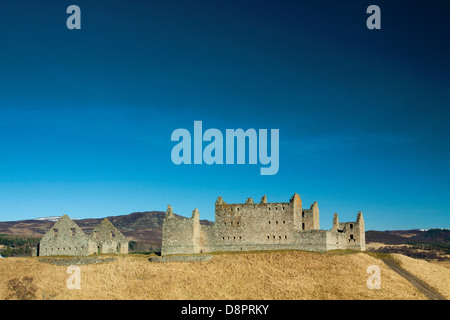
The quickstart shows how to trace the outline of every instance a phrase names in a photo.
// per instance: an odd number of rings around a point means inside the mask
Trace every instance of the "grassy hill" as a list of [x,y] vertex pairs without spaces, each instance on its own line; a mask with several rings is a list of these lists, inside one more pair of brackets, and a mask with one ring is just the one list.
[[[66,281],[69,276],[66,272],[67,267],[40,262],[41,258],[32,257],[0,259],[0,298],[4,299],[8,294],[8,280],[31,277],[35,286],[36,298],[41,299],[214,299],[357,299],[425,299],[425,297],[407,281],[389,268],[375,254],[344,251],[322,253],[295,251],[274,251],[272,252],[228,254],[215,255],[212,260],[200,262],[189,262],[153,263],[148,261],[148,255],[131,255],[119,256],[113,261],[99,264],[81,265],[81,290],[70,290],[66,288]],[[367,288],[366,282],[369,276],[366,272],[369,265],[377,265],[381,270],[381,290],[371,290]],[[438,278],[438,274],[443,280],[434,281],[448,286],[448,269],[440,266],[436,266],[432,278]],[[422,272],[427,272],[427,265],[419,267]]]

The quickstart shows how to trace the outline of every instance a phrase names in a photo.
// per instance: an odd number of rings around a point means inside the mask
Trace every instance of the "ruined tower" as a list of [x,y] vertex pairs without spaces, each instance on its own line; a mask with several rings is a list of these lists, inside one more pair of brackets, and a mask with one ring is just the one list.
[[361,210],[357,215],[356,221],[352,222],[348,222],[342,223],[339,222],[338,214],[334,212],[333,222],[333,226],[331,230],[343,234],[345,237],[345,244],[347,248],[352,249],[358,250],[365,251],[365,229],[363,216]]
[[192,213],[191,218],[177,217],[174,216],[172,206],[168,205],[163,223],[162,248],[161,247],[162,252],[171,253],[176,253],[180,251],[186,253],[199,253],[200,231],[199,213],[197,208]]

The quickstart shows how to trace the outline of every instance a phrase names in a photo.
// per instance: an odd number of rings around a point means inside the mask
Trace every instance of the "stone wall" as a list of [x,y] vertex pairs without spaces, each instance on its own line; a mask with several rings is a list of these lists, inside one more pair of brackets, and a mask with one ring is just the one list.
[[345,234],[336,231],[330,230],[328,230],[326,236],[326,240],[327,250],[348,249],[348,246],[347,246]]
[[198,210],[194,210],[193,214],[191,218],[176,218],[173,214],[172,208],[169,204],[164,220],[163,227],[162,244],[161,251],[167,254],[175,254],[182,253],[191,254],[200,252],[200,227]]
[[171,256],[162,256],[150,257],[149,260],[151,262],[163,263],[166,262],[191,262],[208,261],[212,259],[214,257],[211,255],[175,255]]
[[238,246],[246,244],[277,244],[288,243],[292,238],[295,229],[294,214],[294,205],[291,203],[259,203],[229,204],[224,202],[216,204],[215,224],[216,236],[215,246]]
[[200,235],[200,241],[198,250],[200,254],[201,253],[216,251],[215,249],[216,241],[216,232],[215,225],[200,225],[199,231]]
[[311,205],[310,209],[303,209],[302,212],[302,230],[315,230],[320,229],[319,224],[319,211],[317,202],[315,202]]

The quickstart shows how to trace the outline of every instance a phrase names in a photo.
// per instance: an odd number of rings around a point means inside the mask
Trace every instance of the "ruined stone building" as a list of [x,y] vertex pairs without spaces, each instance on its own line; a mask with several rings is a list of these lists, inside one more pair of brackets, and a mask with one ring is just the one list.
[[319,209],[316,201],[307,209],[302,208],[302,202],[299,194],[294,194],[289,203],[267,203],[267,197],[263,196],[260,203],[254,203],[250,197],[245,203],[237,204],[228,204],[219,196],[215,204],[215,225],[201,225],[199,221],[199,213],[196,208],[193,212],[191,218],[175,217],[171,206],[169,204],[163,224],[162,247],[161,251],[162,255],[173,254],[190,254],[223,251],[276,250],[285,249],[294,249],[314,251],[325,251],[337,249],[352,249],[365,251],[365,233],[363,215],[359,212],[354,222],[339,223],[337,214],[334,215],[332,230],[320,230],[319,225]]
[[123,234],[106,218],[104,218],[99,225],[95,227],[92,233],[88,237],[91,242],[95,243],[96,247],[94,253],[128,253],[128,242]]
[[85,234],[81,228],[67,215],[63,215],[42,238],[40,242],[33,252],[33,256],[47,256],[58,255],[81,256],[85,256],[93,254],[106,253],[128,253],[128,242],[121,232],[116,228],[112,224],[106,217],[93,231],[89,236]]

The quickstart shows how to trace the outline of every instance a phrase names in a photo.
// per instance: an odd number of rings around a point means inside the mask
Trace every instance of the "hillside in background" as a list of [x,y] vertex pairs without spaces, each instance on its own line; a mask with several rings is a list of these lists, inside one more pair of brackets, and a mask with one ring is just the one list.
[[425,230],[415,229],[413,230],[376,231],[366,231],[366,248],[370,251],[385,253],[400,253],[415,258],[430,260],[446,261],[450,260],[450,229],[429,229]]
[[417,229],[412,230],[376,231],[366,231],[366,242],[376,242],[383,243],[389,245],[395,245],[413,243],[450,243],[450,229],[429,229],[425,230]]

